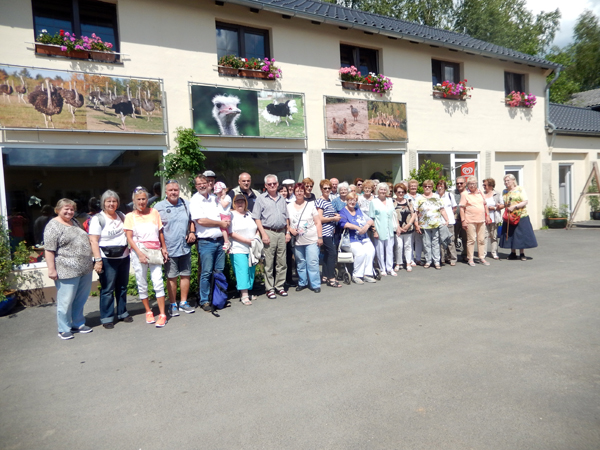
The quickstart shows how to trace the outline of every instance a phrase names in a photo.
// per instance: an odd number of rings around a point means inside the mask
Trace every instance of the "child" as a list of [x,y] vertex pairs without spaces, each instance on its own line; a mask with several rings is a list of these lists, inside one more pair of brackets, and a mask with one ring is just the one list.
[[[227,220],[231,221],[231,198],[227,194],[228,190],[224,182],[216,182],[213,189],[214,192],[217,197],[218,207],[220,214],[221,220]],[[224,228],[221,228],[222,233],[224,240],[223,250],[227,252],[231,246],[228,236],[228,230]]]

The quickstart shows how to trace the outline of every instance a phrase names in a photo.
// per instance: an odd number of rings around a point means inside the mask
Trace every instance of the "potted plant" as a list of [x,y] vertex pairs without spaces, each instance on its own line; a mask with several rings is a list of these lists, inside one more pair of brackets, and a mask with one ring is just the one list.
[[113,48],[113,44],[109,42],[103,42],[101,38],[94,33],[92,33],[92,37],[83,36],[82,39],[84,42],[84,48],[90,49],[90,56],[92,60],[107,62],[114,62],[117,56],[112,49]]
[[554,205],[552,200],[544,209],[542,213],[546,221],[548,228],[558,229],[561,228],[566,228],[568,221],[569,216],[568,205],[564,204],[558,208]]
[[0,312],[0,316],[7,316],[16,303],[16,291],[10,287],[29,279],[29,277],[13,270],[18,266],[25,265],[30,262],[30,249],[28,249],[24,241],[19,242],[14,252],[11,251],[10,233],[4,217],[0,216]]
[[511,107],[521,107],[532,108],[536,105],[537,101],[537,97],[533,94],[529,93],[530,94],[513,91],[505,98],[505,105]]
[[224,55],[219,59],[218,64],[218,73],[227,76],[237,76],[240,68],[243,66],[243,61],[235,55]]
[[282,71],[274,65],[275,59],[264,58],[263,60],[256,58],[244,59],[242,61],[242,66],[239,71],[239,76],[250,78],[257,78],[273,80],[281,77]]
[[344,89],[348,89],[355,90],[359,89],[361,83],[363,82],[364,78],[355,66],[348,67],[343,67],[339,69],[339,73],[341,81],[342,86]]
[[457,83],[454,83],[447,80],[440,84],[441,83],[436,84],[433,88],[433,97],[436,98],[458,100],[465,100],[472,97],[467,92],[474,89],[466,85],[467,81],[465,78],[464,80]]
[[389,78],[381,74],[369,73],[363,80],[360,89],[369,91],[380,94],[380,96],[392,90],[393,84]]
[[[590,213],[590,218],[593,220],[600,220],[600,196],[596,195],[592,196],[587,196],[586,199],[590,205],[591,210]],[[598,193],[598,187],[595,178],[593,178],[592,183],[588,188],[588,193]]]

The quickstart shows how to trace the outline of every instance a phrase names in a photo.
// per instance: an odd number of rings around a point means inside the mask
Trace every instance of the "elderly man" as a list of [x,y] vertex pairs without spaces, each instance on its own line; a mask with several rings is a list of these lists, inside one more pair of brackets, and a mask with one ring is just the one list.
[[[264,179],[267,192],[259,195],[255,203],[252,216],[255,220],[264,244],[265,264],[265,284],[268,299],[275,299],[279,295],[284,297],[288,295],[284,287],[287,267],[286,258],[286,245],[290,238],[290,233],[286,231],[288,213],[285,199],[278,192],[278,179],[276,175],[268,174]],[[275,276],[273,274],[273,267],[275,260],[277,265]]]
[[[167,288],[170,301],[169,313],[171,317],[179,316],[179,310],[189,313],[196,312],[189,304],[187,300],[190,286],[191,268],[191,246],[196,240],[194,224],[191,220],[189,203],[185,200],[180,198],[180,187],[178,182],[170,179],[165,186],[166,199],[157,203],[154,208],[159,212],[163,226],[164,237],[169,257],[164,267],[167,275]],[[179,308],[176,299],[177,293],[177,281],[180,277],[180,294],[181,298]]]
[[[455,215],[456,221],[454,228],[456,239],[461,238],[461,247],[458,248],[461,250],[461,255],[463,262],[466,258],[466,247],[467,239],[466,230],[462,227],[462,223],[460,215],[458,209]],[[456,177],[456,184],[455,197],[457,205],[459,204],[462,192],[465,191],[466,185],[466,178],[462,176]]]
[[331,187],[331,192],[329,198],[330,201],[333,202],[333,200],[339,197],[338,189],[339,181],[337,178],[332,178],[330,179]]
[[212,312],[213,308],[209,302],[210,288],[210,282],[213,271],[218,272],[223,272],[225,264],[225,253],[223,249],[224,241],[220,228],[228,228],[231,220],[221,220],[216,196],[210,193],[211,185],[205,175],[198,175],[195,179],[195,185],[198,192],[194,194],[190,202],[191,219],[196,223],[196,235],[198,243],[199,260],[201,265],[200,288],[199,287],[200,306],[204,311]]
[[213,192],[214,185],[216,181],[216,175],[214,171],[210,170],[206,170],[202,175],[206,178],[209,185],[209,193]]
[[244,195],[247,201],[247,207],[250,212],[252,212],[257,197],[261,194],[257,191],[251,188],[251,175],[245,172],[240,174],[238,180],[238,187],[231,189],[228,193],[232,200],[232,204],[235,195],[240,194]]

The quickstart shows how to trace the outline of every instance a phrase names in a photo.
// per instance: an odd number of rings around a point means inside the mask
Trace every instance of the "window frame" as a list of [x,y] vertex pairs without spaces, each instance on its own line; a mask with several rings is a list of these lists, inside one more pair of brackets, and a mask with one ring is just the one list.
[[[250,32],[253,34],[262,34],[264,38],[264,54],[263,58],[271,58],[270,47],[270,31],[267,29],[256,28],[243,25],[227,23],[226,22],[216,21],[215,26],[215,34],[218,29],[224,29],[237,32],[238,42],[238,53],[237,57],[242,58],[247,58],[245,44],[245,33]],[[218,48],[216,48],[217,58],[218,56]]]
[[[453,80],[447,80],[457,84],[461,79],[461,64],[459,63],[442,60],[440,60],[432,57],[431,61],[432,67],[432,86],[434,86],[438,83],[440,84],[446,81],[443,76],[445,71],[445,67],[453,67],[455,72]],[[439,78],[436,84],[433,78],[437,75],[436,70],[437,69],[434,65],[439,62]]]
[[[526,92],[526,78],[525,74],[518,73],[514,72],[504,71],[504,87],[505,95],[508,96],[512,91],[519,92]],[[514,80],[516,77],[520,78],[521,89],[510,89],[509,87],[511,83],[515,86]],[[512,78],[509,81],[509,77]]]
[[[353,65],[360,70],[360,51],[362,50],[376,53],[375,54],[375,70],[371,71],[370,69],[368,72],[372,72],[378,74],[380,73],[379,66],[380,66],[379,61],[380,55],[379,50],[371,48],[365,47],[361,47],[356,45],[344,43],[340,42],[340,67],[346,67],[342,61],[342,47],[344,46],[350,48],[352,51],[352,56],[353,62],[349,65]],[[366,76],[369,73],[363,74],[361,70],[361,74]]]

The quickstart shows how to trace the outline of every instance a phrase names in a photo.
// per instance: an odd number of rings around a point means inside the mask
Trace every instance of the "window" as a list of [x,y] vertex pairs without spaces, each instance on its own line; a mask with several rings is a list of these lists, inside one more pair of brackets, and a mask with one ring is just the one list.
[[444,176],[454,184],[457,177],[461,176],[461,166],[468,163],[475,162],[475,170],[473,176],[479,177],[479,155],[476,153],[439,153],[418,153],[418,161],[419,167],[427,160],[443,165],[442,174]]
[[509,95],[512,91],[519,92],[524,92],[525,88],[524,75],[514,73],[506,72],[504,73],[505,89],[505,95]]
[[91,36],[92,32],[99,36],[103,41],[112,43],[114,51],[119,52],[120,48],[118,36],[117,15],[116,5],[99,1],[89,0],[54,0],[50,2],[45,0],[32,0],[35,37],[39,35],[44,28],[51,36],[62,30],[73,33],[77,36]]
[[436,60],[432,60],[432,81],[433,85],[441,84],[445,81],[450,81],[457,84],[460,80],[460,65],[457,63],[452,63],[444,61]]
[[363,76],[369,73],[379,73],[378,66],[378,51],[371,49],[357,47],[343,44],[340,44],[340,49],[341,67],[348,67],[353,66],[357,67]]
[[508,165],[504,167],[504,175],[512,174],[515,177],[517,185],[522,185],[523,181],[523,166],[510,166]]
[[269,45],[269,34],[267,30],[262,30],[248,27],[217,22],[216,27],[217,55],[218,59],[226,55],[232,55],[245,58],[256,58],[263,59],[270,56]]

